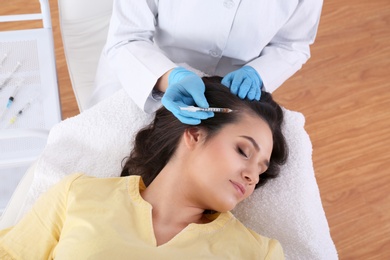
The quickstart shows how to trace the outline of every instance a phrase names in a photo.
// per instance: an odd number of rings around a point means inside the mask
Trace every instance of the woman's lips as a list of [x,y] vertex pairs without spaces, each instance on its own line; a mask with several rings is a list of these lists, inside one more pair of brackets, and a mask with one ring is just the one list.
[[230,182],[231,182],[238,192],[239,192],[243,195],[245,194],[246,190],[245,186],[240,183],[236,182],[235,182],[231,180]]

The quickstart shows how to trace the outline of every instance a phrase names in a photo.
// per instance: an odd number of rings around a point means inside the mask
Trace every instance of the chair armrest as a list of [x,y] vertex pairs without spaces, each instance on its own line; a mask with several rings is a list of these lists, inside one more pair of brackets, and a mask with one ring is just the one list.
[[[16,139],[21,138],[36,138],[43,139],[47,140],[49,134],[49,130],[43,129],[2,129],[0,132],[0,140]],[[0,158],[0,169],[16,167],[22,165],[30,164],[35,161],[38,155],[32,154],[26,154],[16,158]]]
[[28,192],[32,183],[34,176],[34,172],[36,163],[34,163],[27,171],[19,183],[12,196],[5,210],[1,216],[0,221],[0,230],[10,227],[16,224],[19,219],[20,219],[23,206],[27,197]]
[[[6,208],[1,216],[0,223],[0,230],[14,225],[20,217],[21,211],[25,202],[30,187],[34,176],[35,163],[31,166],[30,166],[19,183],[6,207]],[[47,140],[49,133],[49,131],[45,129],[2,129],[0,132],[0,140],[8,140],[24,138],[35,138]],[[27,153],[25,154],[21,154],[21,156],[15,158],[2,156],[0,160],[0,169],[11,169],[14,167],[29,165],[35,161],[40,154],[31,154]]]

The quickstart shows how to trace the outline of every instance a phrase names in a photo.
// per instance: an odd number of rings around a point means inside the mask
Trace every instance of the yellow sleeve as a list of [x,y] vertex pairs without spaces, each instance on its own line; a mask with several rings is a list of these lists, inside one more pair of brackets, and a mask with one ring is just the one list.
[[267,254],[265,259],[268,260],[284,260],[285,258],[283,250],[281,245],[278,241],[274,239],[270,239],[269,244],[269,250]]
[[68,192],[74,180],[75,180],[83,174],[71,174],[52,187],[44,194],[39,198],[32,208],[21,220],[18,224],[11,228],[0,231],[0,259],[50,259],[52,252],[58,242],[65,217]]

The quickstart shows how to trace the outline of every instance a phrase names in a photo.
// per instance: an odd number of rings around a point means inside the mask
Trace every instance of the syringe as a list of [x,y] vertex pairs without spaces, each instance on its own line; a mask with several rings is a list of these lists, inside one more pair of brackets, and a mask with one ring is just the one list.
[[13,92],[9,98],[7,104],[6,103],[6,108],[2,111],[0,115],[0,120],[3,117],[7,110],[9,110],[13,103],[14,103],[16,95],[17,94],[20,87],[23,81],[23,79],[21,79],[17,84]]
[[2,90],[4,86],[5,86],[7,82],[8,84],[8,81],[10,81],[14,73],[18,70],[21,65],[20,61],[19,63],[18,61],[17,63],[13,69],[8,75],[8,76],[3,79],[0,83],[0,90]]
[[233,111],[232,109],[226,108],[222,108],[212,107],[206,108],[191,106],[187,106],[189,107],[180,107],[181,110],[190,111],[190,112],[203,111],[210,112],[225,113],[229,113]]
[[10,125],[14,124],[18,117],[20,117],[25,111],[26,110],[27,110],[36,99],[37,98],[35,98],[31,99],[28,103],[26,103],[24,107],[19,110],[9,121],[9,125]]

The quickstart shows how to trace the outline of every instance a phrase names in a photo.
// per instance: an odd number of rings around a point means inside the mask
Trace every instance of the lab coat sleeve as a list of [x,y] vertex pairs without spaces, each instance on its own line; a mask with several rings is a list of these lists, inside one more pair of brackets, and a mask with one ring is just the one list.
[[113,10],[105,52],[110,68],[114,71],[121,85],[140,108],[147,112],[153,112],[158,108],[159,102],[153,99],[151,95],[153,88],[157,81],[163,74],[176,66],[176,64],[166,57],[159,48],[155,45],[153,40],[155,31],[158,1],[154,0],[138,1],[140,0],[114,0]]
[[281,84],[299,70],[302,66],[310,57],[310,45],[314,42],[317,32],[322,6],[322,0],[300,0],[294,12],[285,24],[276,34],[267,46],[263,50],[258,58],[246,64],[251,66],[257,70],[263,81],[264,87],[268,92],[272,92],[278,88]]
[[68,190],[75,179],[83,175],[79,174],[75,174],[67,177],[62,181],[55,185],[39,198],[32,208],[21,220],[18,224],[11,228],[0,231],[0,259],[53,259],[53,251],[59,240],[65,216]]

